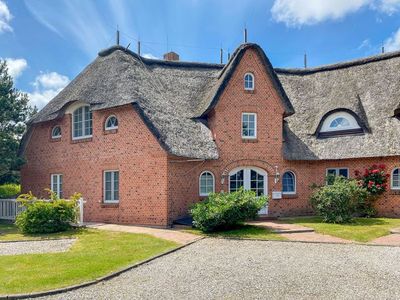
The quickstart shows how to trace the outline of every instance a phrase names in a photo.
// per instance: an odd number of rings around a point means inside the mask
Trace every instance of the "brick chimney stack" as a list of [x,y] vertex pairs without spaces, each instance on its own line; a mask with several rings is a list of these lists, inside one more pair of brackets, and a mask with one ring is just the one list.
[[179,55],[176,53],[172,51],[170,52],[169,52],[165,54],[164,55],[164,60],[171,61],[179,61]]

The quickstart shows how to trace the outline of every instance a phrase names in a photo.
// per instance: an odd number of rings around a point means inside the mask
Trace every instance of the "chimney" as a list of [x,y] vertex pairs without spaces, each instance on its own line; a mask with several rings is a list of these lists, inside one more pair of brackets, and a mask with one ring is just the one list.
[[164,55],[164,60],[171,61],[179,61],[179,55],[176,53],[172,51],[170,52],[169,52],[165,54]]

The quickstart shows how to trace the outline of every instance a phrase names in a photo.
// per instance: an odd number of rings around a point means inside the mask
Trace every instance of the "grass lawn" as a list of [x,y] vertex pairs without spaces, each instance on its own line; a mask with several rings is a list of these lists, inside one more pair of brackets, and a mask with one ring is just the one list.
[[73,237],[78,239],[68,252],[63,253],[19,255],[11,256],[0,256],[0,295],[32,292],[48,290],[85,282],[105,275],[134,263],[138,262],[176,247],[177,244],[147,235],[104,231],[88,229],[73,230],[62,234],[41,236],[24,236],[18,233],[13,225],[0,224],[0,232],[7,233],[1,239],[11,239],[6,236],[11,235],[14,240],[16,236],[20,239],[46,237],[58,237],[62,236]]
[[353,240],[359,242],[368,242],[382,236],[388,235],[391,228],[400,227],[400,219],[384,218],[355,218],[352,223],[344,224],[337,224],[323,223],[321,218],[315,217],[300,217],[298,218],[285,218],[281,221],[290,223],[297,224],[312,228],[317,232],[322,234],[326,234],[349,240]]
[[268,240],[285,240],[287,239],[278,234],[272,232],[272,231],[265,228],[249,225],[241,225],[236,228],[229,230],[210,233],[204,233],[197,229],[187,229],[183,230],[183,231],[195,234],[212,237],[235,238],[257,239]]

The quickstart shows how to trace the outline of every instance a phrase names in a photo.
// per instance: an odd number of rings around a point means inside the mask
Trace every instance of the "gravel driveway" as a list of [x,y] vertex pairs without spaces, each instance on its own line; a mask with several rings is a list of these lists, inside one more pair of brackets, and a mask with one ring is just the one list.
[[220,239],[204,239],[176,252],[158,259],[106,282],[67,293],[52,296],[47,299],[223,299],[264,299],[271,298],[278,299],[391,299],[400,298],[400,247],[298,243],[224,240]]

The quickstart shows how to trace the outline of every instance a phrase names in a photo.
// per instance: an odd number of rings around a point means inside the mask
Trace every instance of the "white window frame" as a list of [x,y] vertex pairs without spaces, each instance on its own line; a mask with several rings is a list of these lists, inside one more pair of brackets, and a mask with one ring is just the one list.
[[[83,134],[86,132],[86,122],[84,109],[87,107],[89,108],[89,112],[92,113],[90,110],[90,106],[88,105],[82,105],[80,106],[75,108],[73,112],[72,113],[72,139],[74,140],[78,140],[87,138],[91,138],[93,135],[93,114],[91,120],[92,134],[88,135]],[[74,122],[75,113],[79,108],[83,108],[82,123],[82,131],[83,135],[81,136],[74,136],[75,132],[75,120]]]
[[350,178],[349,173],[350,175],[349,170],[349,168],[347,167],[339,167],[335,168],[331,167],[333,168],[326,168],[326,176],[328,176],[329,175],[328,170],[335,170],[336,173],[335,176],[342,176],[339,174],[339,170],[344,169],[348,170],[347,171],[347,177],[345,178],[349,179]]
[[[242,139],[257,139],[257,113],[255,113],[243,112],[241,115],[241,135]],[[254,117],[254,136],[247,136],[243,135],[243,126],[244,122],[243,121],[243,116],[245,115],[249,115],[247,116],[253,115]]]
[[[330,114],[324,121],[322,126],[320,132],[332,132],[346,130],[359,129],[361,128],[358,123],[354,116],[347,112],[341,111],[342,112],[338,112]],[[350,126],[342,128],[334,128],[330,127],[331,123],[338,118],[344,118],[349,121]]]
[[[213,173],[213,172],[206,170],[202,172],[199,177],[199,195],[202,196],[207,196],[211,193],[214,193],[215,191],[215,177]],[[207,173],[211,174],[213,181],[212,187],[212,191],[209,193],[202,193],[201,190],[201,177],[206,173]]]
[[111,130],[118,129],[118,125],[116,126],[107,127],[107,122],[108,124],[109,119],[114,118],[112,117],[116,118],[117,122],[119,122],[117,116],[115,115],[111,115],[109,116],[108,116],[105,122],[105,130]]
[[[62,188],[63,184],[63,174],[60,173],[50,174],[51,179],[50,186],[50,190],[55,193],[56,193],[59,198],[62,198],[63,194]],[[55,191],[53,190],[54,182],[55,184],[53,176],[54,177],[55,177],[57,182],[56,183],[57,190]]]
[[[243,78],[244,78],[244,89],[248,91],[250,91],[254,90],[255,86],[255,79],[254,74],[253,74],[249,72],[247,74],[246,72]],[[246,78],[248,75],[251,76],[252,80],[252,86],[251,88],[247,87],[246,86]]]
[[[297,180],[296,173],[290,170],[288,170],[284,172],[282,176],[282,194],[287,195],[295,195],[297,192]],[[294,178],[294,191],[288,192],[283,191],[283,177],[286,173],[290,173],[293,174]]]
[[399,170],[399,177],[400,175],[400,167],[397,167],[393,169],[391,173],[391,179],[390,177],[391,185],[391,189],[394,190],[400,190],[400,183],[399,181],[399,186],[394,186],[393,183],[393,175],[396,170]]
[[[119,203],[120,196],[120,174],[118,177],[118,197],[119,199],[117,200],[114,199],[114,191],[115,193],[114,184],[114,180],[115,172],[118,172],[119,175],[119,170],[104,170],[103,173],[103,203],[110,204],[115,203]],[[108,200],[107,198],[106,200],[106,173],[109,173],[107,172],[111,172],[111,195],[112,199]]]
[[[61,126],[57,125],[53,127],[51,131],[51,135],[52,139],[62,138],[60,137],[62,137],[62,133]],[[54,135],[54,131],[56,128],[60,128],[60,134],[58,135]]]

